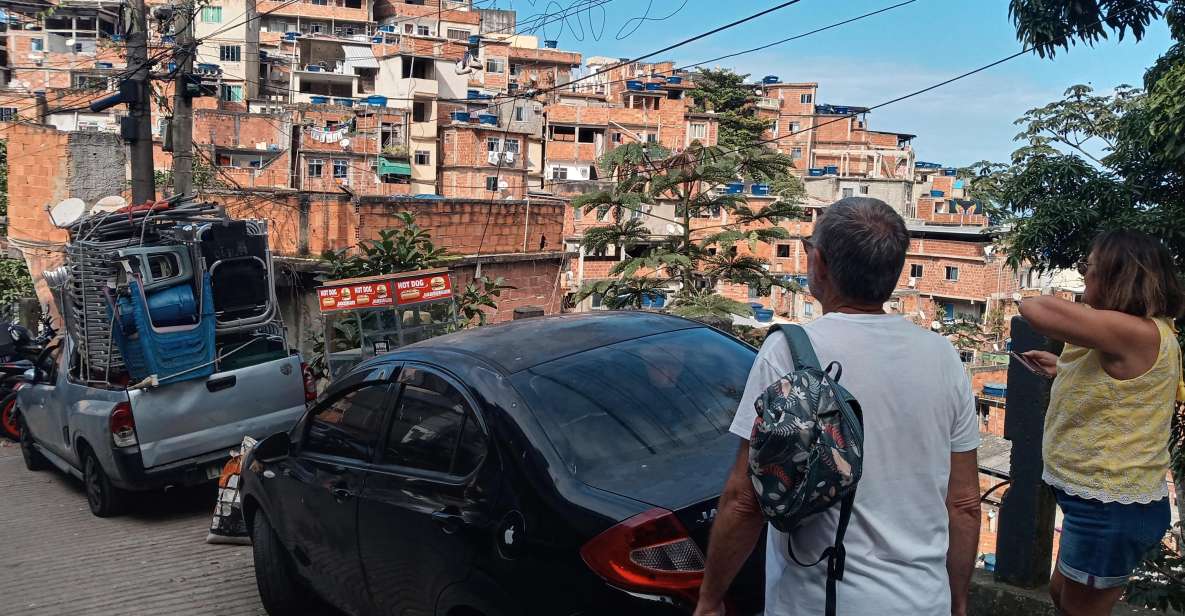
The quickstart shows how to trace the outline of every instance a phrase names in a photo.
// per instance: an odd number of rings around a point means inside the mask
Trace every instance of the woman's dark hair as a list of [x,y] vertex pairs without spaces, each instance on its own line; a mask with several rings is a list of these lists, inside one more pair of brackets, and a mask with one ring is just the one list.
[[1096,308],[1114,310],[1138,316],[1180,318],[1185,308],[1185,291],[1177,275],[1173,259],[1167,248],[1158,240],[1142,232],[1127,230],[1114,230],[1101,233],[1092,244],[1089,266],[1096,286]]

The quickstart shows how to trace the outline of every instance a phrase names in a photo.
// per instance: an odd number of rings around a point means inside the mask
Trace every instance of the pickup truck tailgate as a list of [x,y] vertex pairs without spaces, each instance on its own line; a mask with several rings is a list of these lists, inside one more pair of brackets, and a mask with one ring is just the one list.
[[216,373],[206,378],[174,383],[151,389],[130,391],[129,395],[144,467],[150,468],[237,446],[245,435],[260,438],[290,429],[305,411],[304,389],[299,356],[287,357],[235,370]]

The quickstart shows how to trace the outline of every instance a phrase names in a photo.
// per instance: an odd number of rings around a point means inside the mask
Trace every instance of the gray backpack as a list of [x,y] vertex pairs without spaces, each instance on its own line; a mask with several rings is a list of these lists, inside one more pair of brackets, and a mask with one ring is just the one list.
[[788,539],[788,552],[799,566],[810,567],[827,560],[826,615],[835,616],[836,584],[843,577],[845,557],[843,541],[851,516],[857,484],[862,474],[863,442],[862,414],[859,404],[838,382],[843,369],[836,361],[822,369],[805,330],[797,324],[781,327],[789,344],[794,363],[793,370],[768,387],[755,403],[757,414],[750,441],[749,473],[764,516],[776,529],[790,534],[808,517],[839,504],[839,521],[834,544],[811,564],[800,561]]

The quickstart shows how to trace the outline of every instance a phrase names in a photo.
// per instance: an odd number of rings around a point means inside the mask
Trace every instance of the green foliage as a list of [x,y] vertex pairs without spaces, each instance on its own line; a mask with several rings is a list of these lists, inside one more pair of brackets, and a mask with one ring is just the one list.
[[[1185,555],[1173,552],[1163,543],[1134,573],[1127,586],[1125,598],[1128,603],[1156,609],[1165,612],[1171,610],[1179,612],[1185,611]],[[1177,529],[1181,530],[1180,522]]]
[[[206,163],[201,157],[197,157],[192,160],[193,182],[193,188],[195,192],[200,193],[207,190],[216,189],[224,189],[228,187],[214,167]],[[154,183],[158,190],[171,190],[173,185],[173,176],[171,170],[156,169],[154,173]]]
[[2,258],[0,262],[0,305],[5,306],[9,305],[20,299],[25,298],[35,297],[34,282],[23,259],[16,259]]
[[757,117],[755,105],[756,99],[752,88],[744,85],[749,75],[736,73],[729,69],[699,69],[694,76],[694,88],[687,93],[693,100],[698,111],[715,111],[719,122],[718,144],[729,149],[747,148],[762,137],[762,133],[770,126],[771,121]]
[[696,290],[678,295],[673,303],[670,312],[682,317],[699,320],[704,319],[730,319],[731,315],[752,316],[752,309],[747,304],[730,299],[712,291]]
[[[614,279],[587,284],[576,296],[577,302],[593,294],[601,295],[609,308],[641,308],[644,298],[667,294],[668,290],[714,289],[719,282],[748,285],[767,295],[772,286],[787,284],[768,273],[766,260],[748,255],[737,256],[736,246],[743,243],[753,252],[759,244],[787,238],[789,233],[777,223],[801,215],[797,202],[783,199],[757,209],[749,207],[745,195],[724,193],[722,186],[742,178],[776,178],[789,175],[792,159],[773,150],[749,147],[739,151],[695,142],[677,154],[654,157],[639,146],[622,146],[600,161],[607,175],[618,180],[610,190],[578,196],[572,205],[586,212],[596,210],[613,213],[614,223],[586,229],[582,244],[591,254],[605,254],[610,246],[616,246],[622,258],[609,272]],[[639,256],[626,256],[628,249],[644,243],[652,234],[640,221],[626,220],[628,214],[649,204],[674,203],[676,218],[671,221],[677,231]],[[727,215],[727,224],[710,225],[693,235],[692,220]]]
[[409,211],[396,214],[403,226],[399,228],[379,230],[380,239],[359,242],[359,254],[349,254],[347,249],[325,253],[323,257],[330,265],[332,278],[337,279],[379,275],[433,268],[441,264],[447,256],[447,251],[434,245],[429,232],[418,225],[414,214]]
[[502,291],[516,289],[516,287],[506,284],[502,276],[491,280],[488,276],[482,276],[466,285],[462,292],[456,297],[457,309],[463,323],[470,324],[477,318],[478,327],[487,324],[488,311],[497,311],[497,301],[501,295]]
[[1067,50],[1079,41],[1091,45],[1108,38],[1108,32],[1114,32],[1121,41],[1129,32],[1138,41],[1145,36],[1148,25],[1162,14],[1162,6],[1170,3],[1165,0],[1011,0],[1009,12],[1016,27],[1018,40],[1027,47],[1033,47],[1041,57],[1053,57],[1058,49]]

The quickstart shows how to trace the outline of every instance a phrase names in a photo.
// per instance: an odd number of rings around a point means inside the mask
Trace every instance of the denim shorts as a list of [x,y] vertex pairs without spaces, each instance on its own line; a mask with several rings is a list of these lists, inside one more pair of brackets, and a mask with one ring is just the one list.
[[1073,496],[1055,488],[1054,492],[1057,502],[1063,513],[1062,527],[1057,566],[1062,575],[1075,582],[1098,589],[1109,589],[1125,585],[1133,571],[1163,539],[1170,526],[1170,506],[1167,498],[1147,504],[1105,502]]

